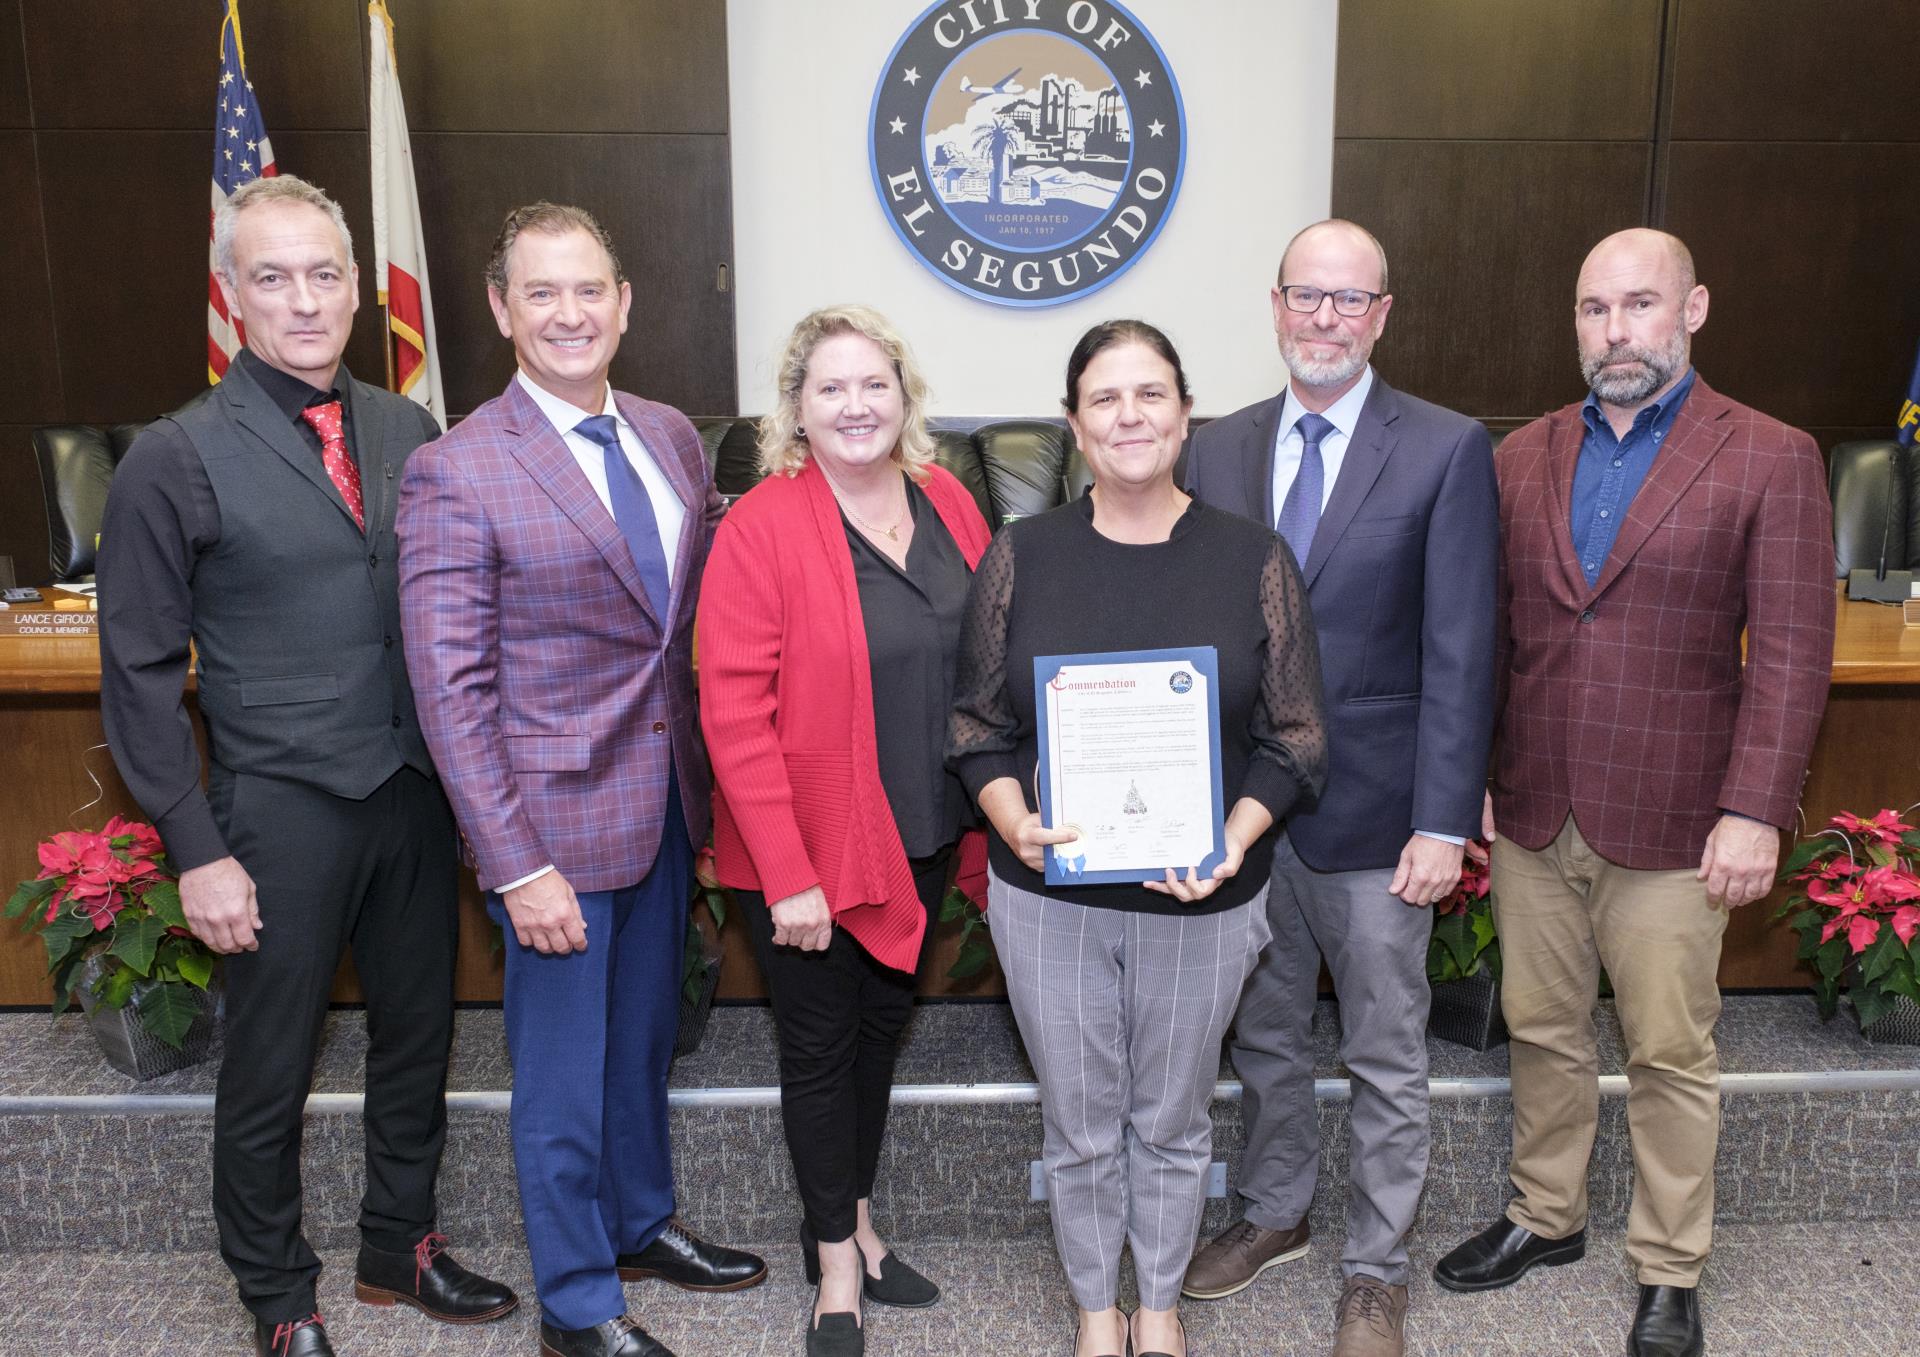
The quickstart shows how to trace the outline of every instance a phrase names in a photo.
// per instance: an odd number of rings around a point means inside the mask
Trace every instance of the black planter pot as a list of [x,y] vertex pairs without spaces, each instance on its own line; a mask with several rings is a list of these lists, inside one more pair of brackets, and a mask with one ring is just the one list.
[[1902,995],[1896,999],[1893,1007],[1872,1023],[1862,1028],[1862,1035],[1873,1044],[1920,1045],[1920,1005]]
[[1477,1051],[1484,1051],[1507,1041],[1508,1033],[1502,1016],[1499,984],[1485,967],[1464,979],[1433,984],[1429,1024],[1430,1034]]
[[135,993],[122,1008],[107,1008],[94,997],[93,986],[105,972],[106,963],[96,956],[82,965],[76,992],[87,1022],[109,1066],[138,1081],[153,1079],[203,1062],[208,1055],[215,1027],[215,996],[200,990],[193,994],[200,1010],[186,1033],[181,1048],[172,1047],[146,1031],[135,1010],[143,986],[136,985]]
[[678,1058],[692,1053],[699,1045],[708,1022],[720,975],[721,956],[710,949],[703,954],[697,998],[690,998],[682,990],[673,1058]]

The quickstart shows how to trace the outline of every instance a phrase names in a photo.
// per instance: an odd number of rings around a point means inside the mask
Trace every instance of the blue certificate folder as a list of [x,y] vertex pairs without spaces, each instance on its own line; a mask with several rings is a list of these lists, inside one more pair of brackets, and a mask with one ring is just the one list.
[[[1163,876],[1167,867],[1183,878],[1190,866],[1204,879],[1225,858],[1224,813],[1221,767],[1218,659],[1212,646],[1161,649],[1041,656],[1034,659],[1035,704],[1039,760],[1037,794],[1042,824],[1053,827],[1063,823],[1079,823],[1098,812],[1092,808],[1056,805],[1053,774],[1054,740],[1048,690],[1064,668],[1095,665],[1176,664],[1182,667],[1166,678],[1171,694],[1190,692],[1191,674],[1204,677],[1211,803],[1193,806],[1192,814],[1207,816],[1211,845],[1198,862],[1166,862],[1153,866],[1130,865],[1120,870],[1089,869],[1079,842],[1050,846],[1047,852],[1045,878],[1048,885],[1135,884]],[[1136,788],[1130,787],[1123,815],[1137,802]]]

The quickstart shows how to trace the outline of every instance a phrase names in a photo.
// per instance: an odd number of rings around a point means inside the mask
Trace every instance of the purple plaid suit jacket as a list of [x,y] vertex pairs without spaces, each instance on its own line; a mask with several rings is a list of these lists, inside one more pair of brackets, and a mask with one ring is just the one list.
[[698,583],[721,507],[698,436],[682,413],[616,391],[617,405],[689,509],[678,548],[670,617],[657,618],[620,530],[543,412],[516,382],[407,461],[396,524],[406,656],[424,732],[483,888],[492,889],[553,863],[576,891],[619,889],[642,880],[657,854],[665,812],[667,769],[674,768],[693,845],[705,843],[710,813],[710,774],[698,732],[691,661]]
[[1545,848],[1572,812],[1586,841],[1611,862],[1641,870],[1696,867],[1720,810],[1732,811],[1781,827],[1791,827],[1831,674],[1835,601],[1830,506],[1821,456],[1810,436],[1721,396],[1698,379],[1629,512],[1595,587],[1588,587],[1570,539],[1570,493],[1585,426],[1575,403],[1510,434],[1496,452],[1502,538],[1497,668],[1501,700],[1492,791],[1497,829],[1525,848]]

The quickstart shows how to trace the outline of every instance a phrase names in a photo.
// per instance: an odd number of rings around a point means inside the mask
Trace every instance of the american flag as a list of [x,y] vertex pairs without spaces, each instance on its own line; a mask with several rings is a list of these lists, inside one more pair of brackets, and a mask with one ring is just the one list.
[[219,286],[217,261],[212,242],[212,213],[235,191],[251,180],[277,174],[273,153],[252,86],[246,77],[237,0],[228,0],[226,16],[221,29],[221,59],[215,124],[210,219],[208,341],[208,376],[210,384],[217,384],[225,374],[232,355],[246,342],[241,322],[230,316]]

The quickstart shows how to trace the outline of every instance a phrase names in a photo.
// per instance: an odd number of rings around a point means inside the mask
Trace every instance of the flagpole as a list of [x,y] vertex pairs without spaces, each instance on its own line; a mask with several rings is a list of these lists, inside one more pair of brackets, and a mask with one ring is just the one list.
[[391,307],[382,303],[383,341],[383,355],[385,359],[385,386],[388,391],[397,393],[394,338],[391,323]]
[[[379,294],[382,316],[382,343],[385,366],[385,386],[388,391],[398,393],[395,337],[392,326],[392,315],[387,292],[380,288]],[[390,62],[397,68],[397,56],[394,51],[392,19],[384,0],[371,0],[368,11],[380,19],[385,30]],[[370,67],[368,78],[371,92],[373,75]],[[374,129],[370,118],[369,134],[374,136]]]

